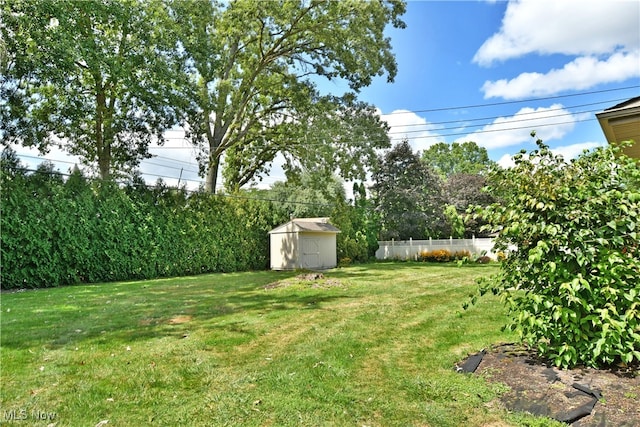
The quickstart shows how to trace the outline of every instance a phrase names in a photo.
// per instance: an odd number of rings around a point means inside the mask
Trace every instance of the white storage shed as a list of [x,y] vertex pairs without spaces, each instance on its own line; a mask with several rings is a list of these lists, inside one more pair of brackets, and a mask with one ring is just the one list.
[[270,231],[270,265],[272,270],[283,270],[306,269],[313,270],[335,268],[337,263],[336,235],[341,231],[328,222],[329,218],[297,218]]

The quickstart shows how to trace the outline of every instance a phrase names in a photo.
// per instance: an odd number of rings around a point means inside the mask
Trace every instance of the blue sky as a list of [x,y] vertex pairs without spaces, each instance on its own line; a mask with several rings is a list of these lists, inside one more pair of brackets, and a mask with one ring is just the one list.
[[[408,137],[415,150],[424,150],[433,143],[474,141],[487,149],[491,158],[508,167],[512,155],[523,149],[533,149],[532,130],[556,151],[570,158],[604,143],[605,139],[594,113],[640,94],[640,3],[636,0],[529,0],[525,1],[409,1],[404,19],[408,28],[388,30],[398,65],[398,73],[393,84],[387,83],[386,77],[375,79],[372,85],[362,91],[359,98],[376,106],[391,127],[390,136],[394,142]],[[142,163],[141,169],[150,184],[162,175],[168,184],[175,184],[182,172],[182,182],[195,189],[201,180],[197,175],[195,152],[182,140],[180,131],[175,131],[165,147],[151,150],[159,156]],[[262,187],[285,178],[276,161],[271,174],[260,183]],[[320,87],[323,91],[341,93],[346,89],[338,83],[324,83]],[[75,160],[54,150],[45,158],[71,162]],[[67,171],[70,163],[55,163],[61,171]]]
[[376,105],[391,126],[391,137],[396,140],[408,137],[415,150],[422,150],[435,142],[474,141],[487,148],[492,159],[508,166],[511,156],[521,150],[533,148],[532,130],[559,153],[571,158],[583,151],[605,143],[605,139],[595,117],[595,113],[640,94],[640,2],[621,0],[607,1],[540,0],[520,2],[409,1],[405,18],[407,29],[389,31],[398,62],[398,74],[393,84],[387,84],[381,79],[362,92],[362,99]]

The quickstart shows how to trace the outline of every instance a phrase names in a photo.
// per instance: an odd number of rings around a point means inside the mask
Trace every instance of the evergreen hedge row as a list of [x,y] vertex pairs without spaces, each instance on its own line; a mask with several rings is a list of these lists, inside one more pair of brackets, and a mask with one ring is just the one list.
[[53,287],[68,284],[140,279],[214,272],[227,272],[268,268],[268,231],[276,225],[285,222],[288,218],[279,218],[269,203],[255,200],[235,199],[201,193],[188,194],[184,191],[161,186],[150,190],[139,181],[123,187],[111,182],[98,181],[89,182],[77,171],[66,180],[49,165],[41,164],[36,173],[26,173],[16,160],[4,156],[2,162],[0,232],[2,289]]

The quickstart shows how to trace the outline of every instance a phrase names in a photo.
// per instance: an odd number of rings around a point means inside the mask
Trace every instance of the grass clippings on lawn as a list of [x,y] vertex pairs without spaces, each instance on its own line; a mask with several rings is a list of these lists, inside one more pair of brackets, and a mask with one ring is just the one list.
[[[507,390],[503,385],[490,383],[479,377],[458,375],[451,367],[465,355],[496,342],[513,340],[515,336],[499,331],[504,321],[504,309],[495,297],[484,299],[467,312],[460,307],[475,287],[474,279],[495,272],[495,266],[469,266],[386,263],[347,267],[326,272],[317,283],[337,283],[341,286],[315,286],[295,278],[296,272],[260,272],[225,274],[59,288],[2,294],[0,304],[0,414],[3,422],[18,421],[24,416],[30,425],[83,426],[109,425],[124,426],[156,425],[305,426],[331,425],[376,426],[495,426],[512,425],[551,426],[552,422],[490,407],[490,402]],[[264,288],[275,282],[293,285]]]

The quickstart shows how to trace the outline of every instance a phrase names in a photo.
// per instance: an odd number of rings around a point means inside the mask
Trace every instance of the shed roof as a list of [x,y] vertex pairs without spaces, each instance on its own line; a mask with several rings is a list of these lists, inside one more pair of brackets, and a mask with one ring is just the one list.
[[270,231],[269,234],[293,232],[319,232],[336,234],[341,232],[339,229],[329,223],[329,218],[296,218],[285,224],[279,226]]

